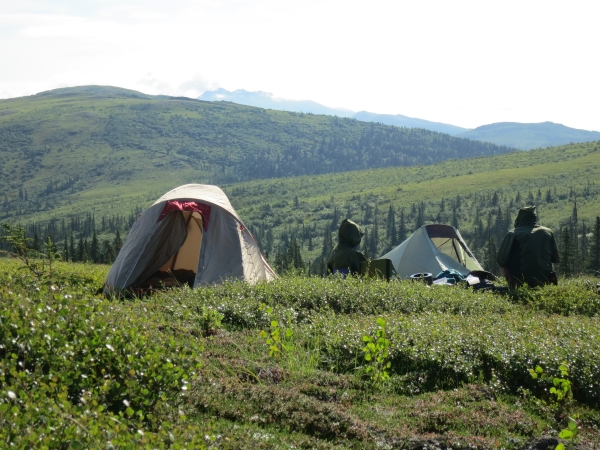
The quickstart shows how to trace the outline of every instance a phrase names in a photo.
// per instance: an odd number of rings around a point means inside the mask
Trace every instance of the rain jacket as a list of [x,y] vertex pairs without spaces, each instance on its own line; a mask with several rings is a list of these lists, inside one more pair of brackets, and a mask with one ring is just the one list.
[[553,270],[553,263],[560,262],[555,238],[551,230],[538,224],[535,206],[520,209],[514,224],[515,228],[509,231],[502,241],[497,254],[497,261],[500,267],[507,268],[511,277],[520,283],[524,282],[533,287],[549,283],[550,277]]
[[366,261],[366,257],[354,248],[360,244],[363,233],[357,224],[345,218],[341,224],[338,232],[339,242],[337,246],[333,249],[331,256],[327,264],[329,271],[333,273],[337,271],[344,273],[356,274],[360,272],[362,262]]

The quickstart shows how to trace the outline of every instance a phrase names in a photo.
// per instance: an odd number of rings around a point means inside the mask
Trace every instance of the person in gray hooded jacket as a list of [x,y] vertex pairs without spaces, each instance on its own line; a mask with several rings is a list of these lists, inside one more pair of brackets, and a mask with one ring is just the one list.
[[333,250],[330,258],[327,264],[328,269],[330,273],[341,273],[345,275],[351,274],[353,275],[360,274],[361,264],[366,258],[357,248],[361,241],[363,234],[364,234],[358,225],[350,220],[344,219],[341,224],[338,233],[339,243]]
[[556,276],[553,270],[553,263],[559,262],[559,256],[555,239],[551,230],[538,224],[535,206],[521,208],[514,223],[515,228],[509,231],[502,241],[497,254],[497,261],[511,289],[526,283],[531,287],[552,283],[556,284]]

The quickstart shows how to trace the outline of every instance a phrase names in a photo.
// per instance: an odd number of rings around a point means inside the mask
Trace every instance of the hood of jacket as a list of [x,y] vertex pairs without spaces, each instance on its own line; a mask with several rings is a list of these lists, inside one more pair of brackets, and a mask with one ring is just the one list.
[[350,220],[344,219],[341,224],[339,230],[338,235],[340,243],[344,243],[354,247],[359,244],[364,233],[358,225]]
[[527,207],[524,207],[520,209],[514,223],[514,227],[525,226],[535,226],[537,222],[537,215],[535,206],[531,206]]

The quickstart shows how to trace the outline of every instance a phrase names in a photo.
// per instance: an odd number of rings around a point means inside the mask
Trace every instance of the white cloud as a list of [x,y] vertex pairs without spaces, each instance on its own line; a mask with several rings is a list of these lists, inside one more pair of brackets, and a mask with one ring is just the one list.
[[596,19],[599,7],[588,1],[526,1],[425,0],[421,2],[374,0],[369,2],[348,0],[212,0],[192,1],[126,0],[22,0],[6,5],[0,18],[0,96],[25,95],[42,86],[47,89],[65,84],[109,84],[155,93],[195,97],[215,87],[273,92],[276,98],[310,99],[329,106],[411,116],[471,127],[495,121],[553,121],[580,128],[600,130],[600,117],[593,106],[600,103],[596,67]]
[[217,89],[219,87],[217,83],[213,81],[208,81],[202,75],[197,74],[191,79],[180,84],[176,90],[179,94],[188,97],[195,98],[199,96],[206,91],[213,90]]
[[149,73],[135,83],[139,86],[139,89],[145,93],[157,95],[160,94],[169,95],[173,95],[173,91],[172,86],[168,83],[160,80],[156,78],[150,73]]

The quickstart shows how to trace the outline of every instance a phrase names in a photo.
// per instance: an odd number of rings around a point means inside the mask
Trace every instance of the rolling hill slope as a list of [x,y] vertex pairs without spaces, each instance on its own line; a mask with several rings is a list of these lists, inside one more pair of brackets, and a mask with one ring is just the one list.
[[205,102],[196,100],[147,95],[119,88],[94,86],[53,90],[28,97],[0,101],[0,186],[9,209],[36,211],[56,208],[67,196],[121,186],[126,193],[129,185],[141,185],[151,189],[157,184],[172,185],[193,181],[207,183],[229,183],[255,179],[341,172],[360,169],[433,163],[452,158],[466,158],[511,152],[510,148],[461,139],[425,130],[409,130],[336,117],[274,111],[223,102]]
[[[348,217],[360,223],[367,231],[362,248],[372,257],[379,256],[399,242],[422,223],[444,223],[457,225],[478,258],[489,263],[486,254],[490,237],[497,243],[510,227],[519,207],[532,204],[537,205],[542,223],[553,228],[557,233],[564,227],[573,235],[589,235],[600,211],[600,141],[491,157],[447,161],[429,166],[372,169],[345,173],[258,180],[222,185],[240,216],[259,241],[262,249],[275,264],[278,255],[287,252],[294,239],[298,243],[304,261],[311,261],[313,273],[321,273],[323,256],[328,256],[341,218]],[[56,200],[52,207],[37,210],[15,207],[14,203],[0,204],[0,221],[36,223],[38,237],[49,233],[62,242],[67,234],[91,238],[94,220],[99,235],[111,239],[117,229],[123,234],[127,232],[137,213],[147,207],[166,191],[188,180],[179,180],[175,175],[148,179],[135,178],[127,182],[98,184],[95,188],[77,192],[62,191],[50,195]],[[578,223],[573,223],[573,210],[576,204]]]
[[[331,117],[269,111],[222,102],[218,103],[150,96],[117,88],[83,87],[48,92],[27,98],[0,102],[1,163],[0,221],[27,223],[30,235],[51,235],[61,243],[69,236],[90,238],[95,229],[102,239],[111,238],[118,229],[125,234],[138,213],[171,188],[188,182],[213,183],[223,186],[235,207],[272,260],[287,251],[296,239],[304,259],[318,265],[328,253],[340,220],[349,216],[366,227],[364,248],[371,257],[380,255],[422,223],[437,222],[457,224],[472,247],[482,259],[490,238],[497,240],[507,231],[519,206],[537,203],[543,224],[570,230],[571,234],[587,235],[600,210],[600,141],[485,157],[472,157],[483,150],[507,150],[421,130],[407,130]],[[454,155],[471,157],[439,162],[435,159]],[[411,166],[377,167],[399,161]],[[578,224],[573,222],[573,207],[577,205]],[[396,153],[393,148],[404,149],[407,153]],[[314,153],[305,150],[316,144]],[[466,141],[473,147],[459,147]]]

